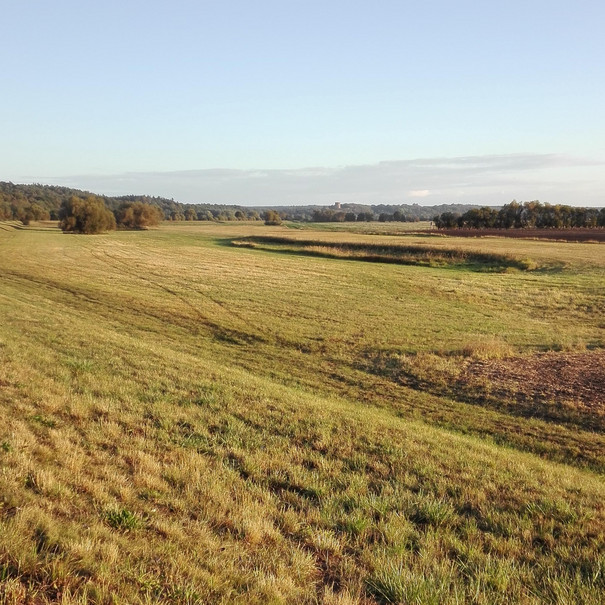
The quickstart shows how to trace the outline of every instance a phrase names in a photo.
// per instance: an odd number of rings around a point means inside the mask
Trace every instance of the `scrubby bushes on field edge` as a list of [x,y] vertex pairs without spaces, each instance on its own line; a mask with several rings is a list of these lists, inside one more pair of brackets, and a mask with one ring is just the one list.
[[140,202],[128,203],[123,204],[113,212],[108,208],[102,198],[91,196],[84,198],[72,196],[62,204],[59,216],[60,220],[60,228],[65,232],[93,234],[114,230],[118,227],[128,229],[146,229],[151,226],[157,226],[163,218],[161,210],[156,206]]
[[128,229],[146,229],[152,226],[157,226],[163,219],[163,214],[160,208],[157,206],[140,202],[126,203],[121,206],[114,213],[118,227],[122,227]]
[[116,221],[114,215],[106,206],[102,199],[94,196],[90,196],[84,199],[74,196],[72,196],[62,204],[59,214],[60,222],[59,226],[65,232],[70,232],[88,234],[94,234],[108,231],[116,229]]

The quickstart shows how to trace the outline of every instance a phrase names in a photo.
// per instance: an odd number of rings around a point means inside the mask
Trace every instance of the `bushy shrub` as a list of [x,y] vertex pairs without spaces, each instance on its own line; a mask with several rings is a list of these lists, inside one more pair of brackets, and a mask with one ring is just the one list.
[[103,200],[94,196],[90,196],[84,199],[74,196],[72,196],[62,204],[59,216],[60,220],[60,228],[65,232],[70,232],[88,234],[94,234],[116,229],[116,223],[114,215],[106,206]]
[[264,214],[265,221],[265,225],[280,225],[282,221],[280,214],[274,210],[267,210]]
[[152,226],[157,226],[163,219],[163,213],[158,206],[141,202],[135,202],[124,204],[115,211],[115,215],[116,221],[119,227],[123,227],[127,229],[146,229]]

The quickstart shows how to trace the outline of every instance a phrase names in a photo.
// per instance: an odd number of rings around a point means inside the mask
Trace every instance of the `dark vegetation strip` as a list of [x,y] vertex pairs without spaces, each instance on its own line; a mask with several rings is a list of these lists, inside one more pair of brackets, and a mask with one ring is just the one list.
[[543,229],[531,229],[521,228],[517,229],[495,228],[451,228],[449,229],[427,230],[423,234],[443,235],[459,237],[487,237],[485,236],[525,239],[542,239],[558,241],[579,242],[605,242],[605,228],[595,228],[557,229],[553,228]]
[[[534,262],[503,254],[475,252],[452,248],[445,249],[416,245],[394,245],[372,244],[357,242],[332,242],[321,240],[296,240],[280,237],[253,237],[230,241],[231,245],[269,251],[332,258],[411,265],[442,266],[465,266],[477,271],[504,271],[509,268],[520,270],[533,270],[537,268]],[[268,246],[278,246],[278,248],[272,248]]]

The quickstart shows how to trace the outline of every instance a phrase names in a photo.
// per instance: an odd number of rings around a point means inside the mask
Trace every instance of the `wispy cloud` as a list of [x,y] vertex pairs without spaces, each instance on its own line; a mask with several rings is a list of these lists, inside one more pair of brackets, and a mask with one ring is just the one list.
[[431,192],[427,189],[423,189],[425,190],[413,190],[408,192],[408,196],[412,198],[420,198],[427,197],[430,193]]
[[580,205],[605,205],[605,178],[603,174],[604,160],[574,157],[558,154],[511,154],[444,158],[428,158],[336,167],[310,167],[298,169],[207,169],[170,172],[133,172],[114,175],[83,175],[61,178],[32,178],[28,180],[78,187],[108,195],[135,194],[161,195],[185,202],[226,203],[252,205],[330,204],[336,201],[370,203],[402,203],[421,200],[425,204],[456,202],[494,204],[506,203],[514,198],[523,200],[536,199],[553,203],[570,203]]

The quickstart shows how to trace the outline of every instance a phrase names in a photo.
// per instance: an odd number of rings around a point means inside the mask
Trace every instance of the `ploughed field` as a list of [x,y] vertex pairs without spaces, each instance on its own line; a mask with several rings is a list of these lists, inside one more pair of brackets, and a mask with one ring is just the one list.
[[0,603],[485,603],[601,603],[605,588],[605,355],[605,256],[603,244],[491,238],[481,239],[300,230],[243,223],[166,225],[157,230],[92,236],[65,235],[48,225],[0,227]]
[[563,228],[559,229],[549,228],[494,229],[489,228],[475,229],[470,228],[452,229],[427,230],[427,233],[436,234],[440,234],[458,237],[481,237],[492,236],[512,238],[533,239],[549,239],[558,241],[581,242],[605,242],[605,228]]

